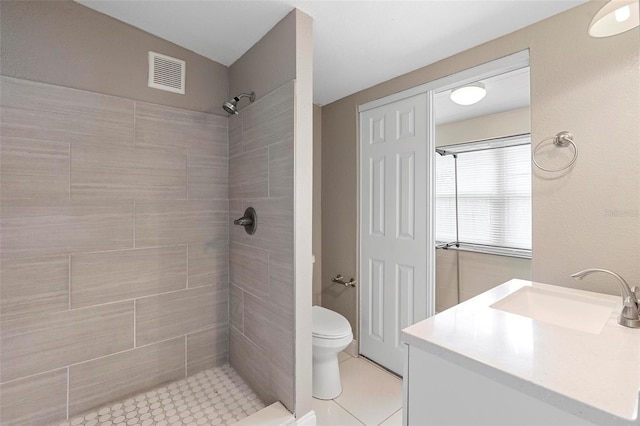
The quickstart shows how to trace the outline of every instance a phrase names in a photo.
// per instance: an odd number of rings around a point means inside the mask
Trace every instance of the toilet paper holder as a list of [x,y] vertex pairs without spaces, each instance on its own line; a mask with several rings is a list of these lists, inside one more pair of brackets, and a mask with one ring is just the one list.
[[349,281],[345,281],[343,276],[339,273],[336,277],[332,278],[331,277],[331,282],[337,283],[343,285],[347,287],[355,287],[356,285],[356,280],[352,277]]

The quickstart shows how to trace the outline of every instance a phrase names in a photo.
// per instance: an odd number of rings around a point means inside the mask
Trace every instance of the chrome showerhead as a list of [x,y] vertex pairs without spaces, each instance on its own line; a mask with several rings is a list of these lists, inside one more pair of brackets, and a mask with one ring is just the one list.
[[223,103],[223,109],[230,114],[238,114],[237,104],[241,98],[246,97],[250,98],[250,102],[255,102],[255,92],[249,93],[251,94],[243,93]]
[[234,100],[230,100],[232,101],[225,101],[223,105],[223,109],[230,114],[238,114],[238,112],[236,108],[236,101]]

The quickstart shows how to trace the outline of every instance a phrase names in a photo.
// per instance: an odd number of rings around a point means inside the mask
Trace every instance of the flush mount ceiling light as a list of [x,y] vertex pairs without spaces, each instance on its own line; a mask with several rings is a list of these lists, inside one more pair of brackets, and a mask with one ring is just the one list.
[[483,99],[486,95],[486,90],[484,84],[476,82],[457,88],[451,91],[450,98],[454,103],[461,105],[471,105],[476,103]]
[[638,0],[610,0],[605,6],[601,8],[591,21],[589,28],[589,35],[596,38],[612,36],[628,31],[638,26],[640,21],[639,14],[639,5]]

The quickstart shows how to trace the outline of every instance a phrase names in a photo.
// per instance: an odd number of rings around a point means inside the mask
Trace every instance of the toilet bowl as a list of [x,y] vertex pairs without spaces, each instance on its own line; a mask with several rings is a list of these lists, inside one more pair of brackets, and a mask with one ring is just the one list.
[[344,349],[351,343],[353,336],[350,324],[343,316],[335,312],[319,306],[312,306],[312,313],[313,388],[312,396],[319,399],[335,399],[342,391],[338,361],[338,353]]

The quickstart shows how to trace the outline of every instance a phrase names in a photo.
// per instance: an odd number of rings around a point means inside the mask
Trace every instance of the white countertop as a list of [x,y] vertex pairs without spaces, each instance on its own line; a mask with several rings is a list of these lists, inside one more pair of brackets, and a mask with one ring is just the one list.
[[[522,391],[541,394],[547,389],[579,403],[627,421],[640,421],[638,414],[640,391],[640,329],[632,329],[616,324],[621,307],[621,297],[588,292],[521,280],[512,280],[480,295],[403,330],[403,341],[429,352],[439,351],[452,352],[480,365],[498,370],[523,381],[529,386],[519,387]],[[611,316],[599,334],[583,332],[534,320],[489,307],[494,303],[525,286],[531,286],[569,293],[576,292],[612,302]]]

